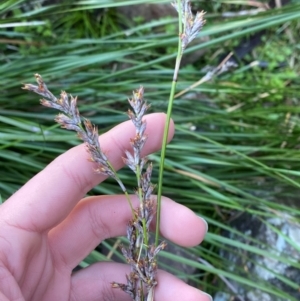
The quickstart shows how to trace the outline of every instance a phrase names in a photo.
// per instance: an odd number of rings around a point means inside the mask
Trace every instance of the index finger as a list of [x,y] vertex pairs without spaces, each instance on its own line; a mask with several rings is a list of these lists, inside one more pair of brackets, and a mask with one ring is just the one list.
[[[41,232],[46,231],[59,223],[65,218],[80,199],[92,188],[104,180],[107,176],[96,174],[93,169],[93,164],[88,161],[89,155],[82,144],[71,149],[58,157],[42,171],[34,177],[24,186],[2,205],[1,211],[7,213],[2,215],[8,218],[11,225],[17,225],[29,230]],[[135,129],[130,120],[115,127],[108,132],[100,136],[100,144],[101,148],[107,155],[108,159],[116,170],[120,169],[124,165],[122,158],[125,150],[130,150],[130,138],[134,137],[135,133]],[[148,138],[143,151],[143,155],[147,155],[160,149],[161,147],[166,115],[162,113],[156,113],[145,116],[147,123],[147,131]],[[174,133],[174,126],[172,122],[170,126],[168,141],[170,141]]]

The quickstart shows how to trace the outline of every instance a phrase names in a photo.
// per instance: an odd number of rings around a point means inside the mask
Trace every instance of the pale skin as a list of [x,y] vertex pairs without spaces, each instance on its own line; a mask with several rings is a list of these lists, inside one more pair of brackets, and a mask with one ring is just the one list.
[[[85,197],[86,193],[92,188],[105,180],[105,176],[94,173],[92,164],[88,160],[89,155],[82,144],[71,149],[57,158],[42,171],[29,181],[0,207],[0,301],[7,301],[105,301],[130,301],[129,296],[120,290],[111,288],[112,281],[126,283],[125,275],[129,270],[128,265],[106,262],[98,263],[74,273],[71,271],[105,238],[125,235],[126,226],[131,217],[131,213],[128,203],[122,194],[106,196]],[[167,198],[162,198],[161,235],[181,246],[189,247],[197,245],[203,240],[206,232],[205,222],[198,217],[189,209]],[[155,301],[210,301],[209,296],[186,284],[167,272],[159,271],[157,276],[159,284],[155,290]],[[121,157],[124,156],[124,149],[130,149],[129,139],[134,136],[134,128],[130,121],[119,125],[100,137],[101,146],[116,169],[120,169],[123,165]],[[160,150],[165,120],[165,114],[146,115],[148,140],[144,149],[144,155]],[[175,125],[171,124],[169,140],[173,137]],[[133,196],[134,204],[139,204]]]

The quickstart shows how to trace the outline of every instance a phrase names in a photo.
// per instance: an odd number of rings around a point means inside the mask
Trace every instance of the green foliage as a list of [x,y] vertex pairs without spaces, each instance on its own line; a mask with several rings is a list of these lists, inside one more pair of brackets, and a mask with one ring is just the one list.
[[[230,51],[241,42],[242,38],[266,28],[263,41],[236,69],[219,76],[175,100],[174,119],[177,125],[176,135],[167,152],[164,194],[190,207],[209,221],[210,231],[204,244],[188,252],[213,263],[212,267],[165,252],[164,256],[200,269],[201,275],[192,279],[202,288],[213,294],[216,288],[211,282],[221,275],[246,287],[256,287],[287,300],[287,293],[265,282],[259,282],[237,266],[235,270],[231,269],[231,264],[220,255],[229,250],[242,257],[245,251],[250,262],[253,254],[268,256],[267,252],[261,248],[225,237],[224,233],[230,233],[245,238],[245,234],[234,229],[230,222],[232,216],[245,212],[262,219],[287,212],[299,222],[300,218],[300,209],[297,201],[300,185],[299,137],[300,133],[299,104],[299,54],[300,46],[298,41],[300,6],[298,1],[277,10],[269,11],[248,17],[222,18],[222,12],[247,8],[244,1],[227,1],[198,2],[207,10],[207,23],[201,34],[206,40],[187,49],[186,56],[191,57],[202,49],[205,53],[195,58],[194,63],[184,66],[179,76],[179,89],[184,89],[200,79],[205,73],[203,69],[208,64],[217,66],[219,54],[225,49]],[[144,85],[146,98],[152,105],[152,111],[166,111],[177,43],[176,20],[165,18],[144,23],[139,19],[140,24],[132,28],[121,27],[113,7],[145,2],[141,1],[76,1],[61,1],[54,5],[43,6],[40,1],[10,1],[0,3],[0,61],[1,86],[0,111],[0,192],[4,200],[61,153],[79,143],[74,135],[58,128],[53,121],[55,113],[40,107],[37,98],[21,89],[22,83],[33,82],[33,73],[41,73],[52,91],[59,95],[60,90],[65,90],[79,97],[79,106],[82,113],[98,125],[101,133],[127,118],[123,112],[127,109],[126,99],[140,84]],[[93,190],[91,194],[117,193],[118,189],[110,180]],[[86,265],[104,257],[95,250],[81,265]],[[121,176],[127,186],[132,187],[131,174],[124,170]],[[268,61],[268,68],[254,67],[250,64],[254,61]],[[282,276],[288,287],[295,289],[294,284]],[[284,262],[291,259],[282,254],[277,260]],[[152,158],[158,167],[159,154],[154,154]],[[173,269],[173,273],[185,278],[181,271]],[[157,4],[169,1],[149,1]],[[282,67],[277,66],[283,62],[288,63]],[[297,263],[290,263],[298,268]]]

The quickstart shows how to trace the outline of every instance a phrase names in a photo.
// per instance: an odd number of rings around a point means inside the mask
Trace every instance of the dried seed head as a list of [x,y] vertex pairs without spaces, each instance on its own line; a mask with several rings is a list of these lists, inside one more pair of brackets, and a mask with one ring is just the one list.
[[[82,125],[77,103],[77,98],[67,94],[65,91],[61,91],[60,98],[56,98],[48,89],[42,78],[39,74],[35,74],[36,79],[38,86],[29,84],[25,84],[23,88],[27,90],[32,91],[46,98],[41,100],[42,105],[61,111],[54,120],[64,128],[71,130],[76,131],[79,138],[83,140],[87,149],[91,156],[90,161],[97,163],[97,167],[95,170],[97,173],[101,173],[116,179],[116,176],[115,172],[110,165],[106,156],[101,150],[98,138],[98,129],[88,120],[84,120],[83,125]],[[117,180],[123,191],[126,191],[125,187],[119,179]]]
[[46,98],[51,99],[52,102],[57,102],[57,98],[49,91],[46,85],[43,81],[41,76],[39,74],[35,74],[36,80],[38,84],[38,86],[37,86],[30,84],[25,84],[23,88],[23,89],[27,90],[32,91]]
[[194,40],[206,22],[204,18],[205,13],[204,11],[198,12],[197,13],[195,17],[194,17],[191,9],[190,0],[182,0],[181,2],[181,6],[182,7],[178,8],[177,2],[172,3],[172,5],[179,13],[179,8],[181,11],[182,20],[183,26],[183,31],[181,34],[182,46],[182,50],[184,50],[191,41]]
[[123,162],[133,171],[137,174],[138,167],[141,172],[146,161],[147,160],[141,157],[141,152],[147,140],[147,135],[145,134],[146,126],[146,121],[142,120],[146,112],[149,107],[144,99],[144,89],[142,86],[137,90],[133,92],[133,97],[130,99],[128,99],[130,105],[131,105],[132,109],[127,112],[128,116],[133,123],[134,124],[136,133],[134,137],[130,139],[130,143],[133,149],[133,154],[126,150],[125,153],[126,156],[123,158]]

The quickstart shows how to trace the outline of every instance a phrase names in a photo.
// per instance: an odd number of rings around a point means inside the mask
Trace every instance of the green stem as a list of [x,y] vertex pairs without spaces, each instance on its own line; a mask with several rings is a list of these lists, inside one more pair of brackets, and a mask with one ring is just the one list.
[[129,195],[124,185],[118,175],[111,163],[108,160],[107,163],[113,172],[114,173],[116,182],[117,182],[125,195],[126,198],[131,209],[133,219],[135,216],[135,214],[133,206]]
[[[140,204],[143,204],[143,195],[141,186],[140,182],[141,184],[140,176],[141,178],[141,171],[139,167],[139,165],[136,166],[137,170],[136,172],[138,187],[138,192]],[[147,247],[148,245],[148,234],[146,226],[146,221],[144,217],[142,221],[143,231],[143,235],[144,243]]]
[[180,64],[182,57],[182,47],[181,36],[183,28],[182,21],[181,0],[177,0],[179,21],[179,32],[178,47],[176,61],[174,71],[173,79],[171,87],[167,112],[167,117],[164,130],[163,140],[161,153],[161,157],[159,171],[158,191],[157,198],[157,216],[156,225],[155,244],[157,247],[159,239],[160,220],[161,210],[161,202],[162,190],[163,180],[164,166],[168,136],[171,117],[172,111],[175,92],[176,90],[177,80]]

